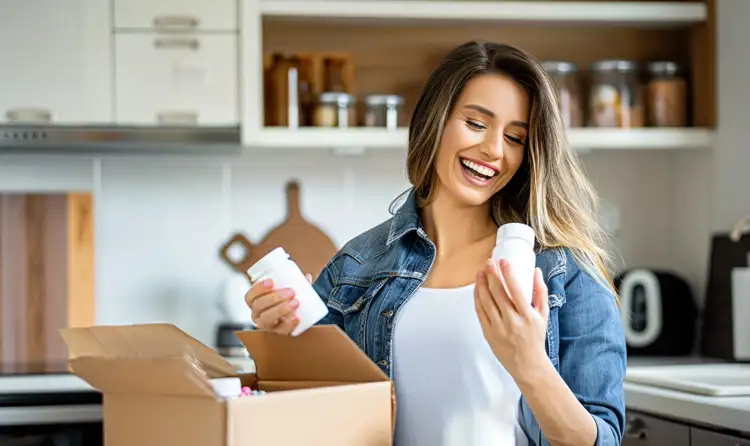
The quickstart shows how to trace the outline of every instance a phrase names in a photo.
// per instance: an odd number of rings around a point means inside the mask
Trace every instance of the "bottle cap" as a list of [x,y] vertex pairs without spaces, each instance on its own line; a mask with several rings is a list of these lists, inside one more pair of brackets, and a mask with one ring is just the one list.
[[255,282],[261,275],[280,262],[287,260],[289,256],[282,247],[277,247],[264,256],[249,268],[247,272],[250,278],[251,282]]
[[499,227],[496,238],[496,244],[498,244],[505,239],[514,238],[519,238],[525,240],[533,247],[535,242],[535,234],[533,229],[528,225],[520,223],[508,223]]

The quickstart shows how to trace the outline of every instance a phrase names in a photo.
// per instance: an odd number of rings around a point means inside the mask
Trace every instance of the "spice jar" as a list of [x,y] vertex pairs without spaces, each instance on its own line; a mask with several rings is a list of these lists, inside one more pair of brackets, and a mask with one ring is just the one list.
[[365,98],[366,109],[365,112],[365,126],[372,127],[383,127],[392,130],[398,128],[398,120],[400,111],[404,103],[404,99],[396,95],[370,95]]
[[558,93],[560,111],[562,116],[563,121],[566,127],[583,127],[584,123],[583,100],[579,80],[577,65],[571,62],[559,61],[547,61],[542,64],[554,82]]
[[687,119],[687,83],[682,73],[681,67],[677,63],[670,61],[658,61],[648,64],[649,79],[646,87],[647,107],[647,115],[648,125],[658,127],[682,127],[686,125]]
[[592,82],[589,97],[589,125],[595,127],[643,127],[645,122],[644,95],[643,88],[639,80],[638,66],[635,62],[623,60],[607,60],[594,63],[591,68]]
[[319,95],[314,115],[314,125],[320,127],[332,127],[345,128],[356,125],[356,109],[355,107],[356,101],[354,96],[346,93],[336,92],[324,92]]

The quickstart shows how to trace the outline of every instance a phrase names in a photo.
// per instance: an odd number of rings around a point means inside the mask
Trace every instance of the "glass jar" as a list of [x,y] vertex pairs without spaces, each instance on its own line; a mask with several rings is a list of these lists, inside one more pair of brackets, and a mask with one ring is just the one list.
[[623,128],[636,127],[643,127],[645,123],[644,92],[639,77],[638,66],[634,61],[618,60],[607,60],[594,63],[591,68],[591,85],[589,95],[589,125],[593,127],[619,127]]
[[320,127],[333,127],[344,128],[356,126],[356,100],[354,96],[347,93],[335,92],[324,92],[319,95],[314,115],[314,125]]
[[404,103],[404,99],[396,95],[370,95],[365,98],[366,109],[365,112],[365,126],[372,127],[381,127],[393,130],[398,127],[399,114]]
[[578,68],[575,63],[563,61],[547,61],[542,64],[554,82],[557,89],[560,109],[563,121],[566,127],[584,127],[584,108],[581,88],[578,73]]
[[684,127],[687,122],[687,82],[682,73],[682,69],[677,63],[670,61],[659,61],[648,64],[649,79],[646,87],[647,107],[647,121],[649,126],[660,127]]

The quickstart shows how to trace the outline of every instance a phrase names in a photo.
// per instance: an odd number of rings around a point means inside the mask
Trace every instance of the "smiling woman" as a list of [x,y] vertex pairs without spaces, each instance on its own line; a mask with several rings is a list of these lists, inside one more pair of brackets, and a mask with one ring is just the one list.
[[[394,382],[397,402],[395,438],[396,446],[575,445],[619,445],[624,425],[623,383],[626,361],[625,343],[614,291],[605,266],[608,258],[603,233],[596,221],[597,198],[567,142],[553,84],[538,61],[524,51],[504,44],[468,42],[449,53],[429,78],[417,104],[410,126],[407,174],[413,187],[393,218],[349,241],[328,263],[313,285],[331,311],[321,323],[339,325]],[[508,262],[490,260],[499,225],[514,222],[532,226],[537,240],[532,306],[526,302]],[[294,291],[255,287],[246,297],[258,328],[288,334],[296,324]]]

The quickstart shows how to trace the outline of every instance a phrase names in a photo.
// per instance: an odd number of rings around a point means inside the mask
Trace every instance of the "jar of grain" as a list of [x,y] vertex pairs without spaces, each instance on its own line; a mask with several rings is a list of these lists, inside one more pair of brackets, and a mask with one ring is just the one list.
[[347,93],[337,92],[324,92],[319,95],[314,115],[314,125],[320,127],[333,127],[344,128],[356,126],[356,100],[354,96]]
[[635,62],[624,60],[603,60],[591,65],[591,85],[589,95],[589,125],[593,127],[619,127],[623,128],[636,127],[643,127],[645,123],[644,90],[640,81],[638,66]]
[[648,64],[649,79],[646,87],[647,105],[647,115],[648,125],[656,127],[685,127],[687,120],[687,83],[682,72],[682,68],[677,63],[670,61],[659,61]]
[[395,130],[398,126],[399,117],[400,111],[404,103],[404,99],[397,95],[370,95],[365,98],[366,109],[365,112],[365,126],[372,127],[382,127],[391,130]]
[[542,63],[545,69],[553,80],[557,89],[560,110],[565,127],[580,127],[584,126],[583,100],[578,73],[578,68],[575,63],[562,61],[547,61]]

